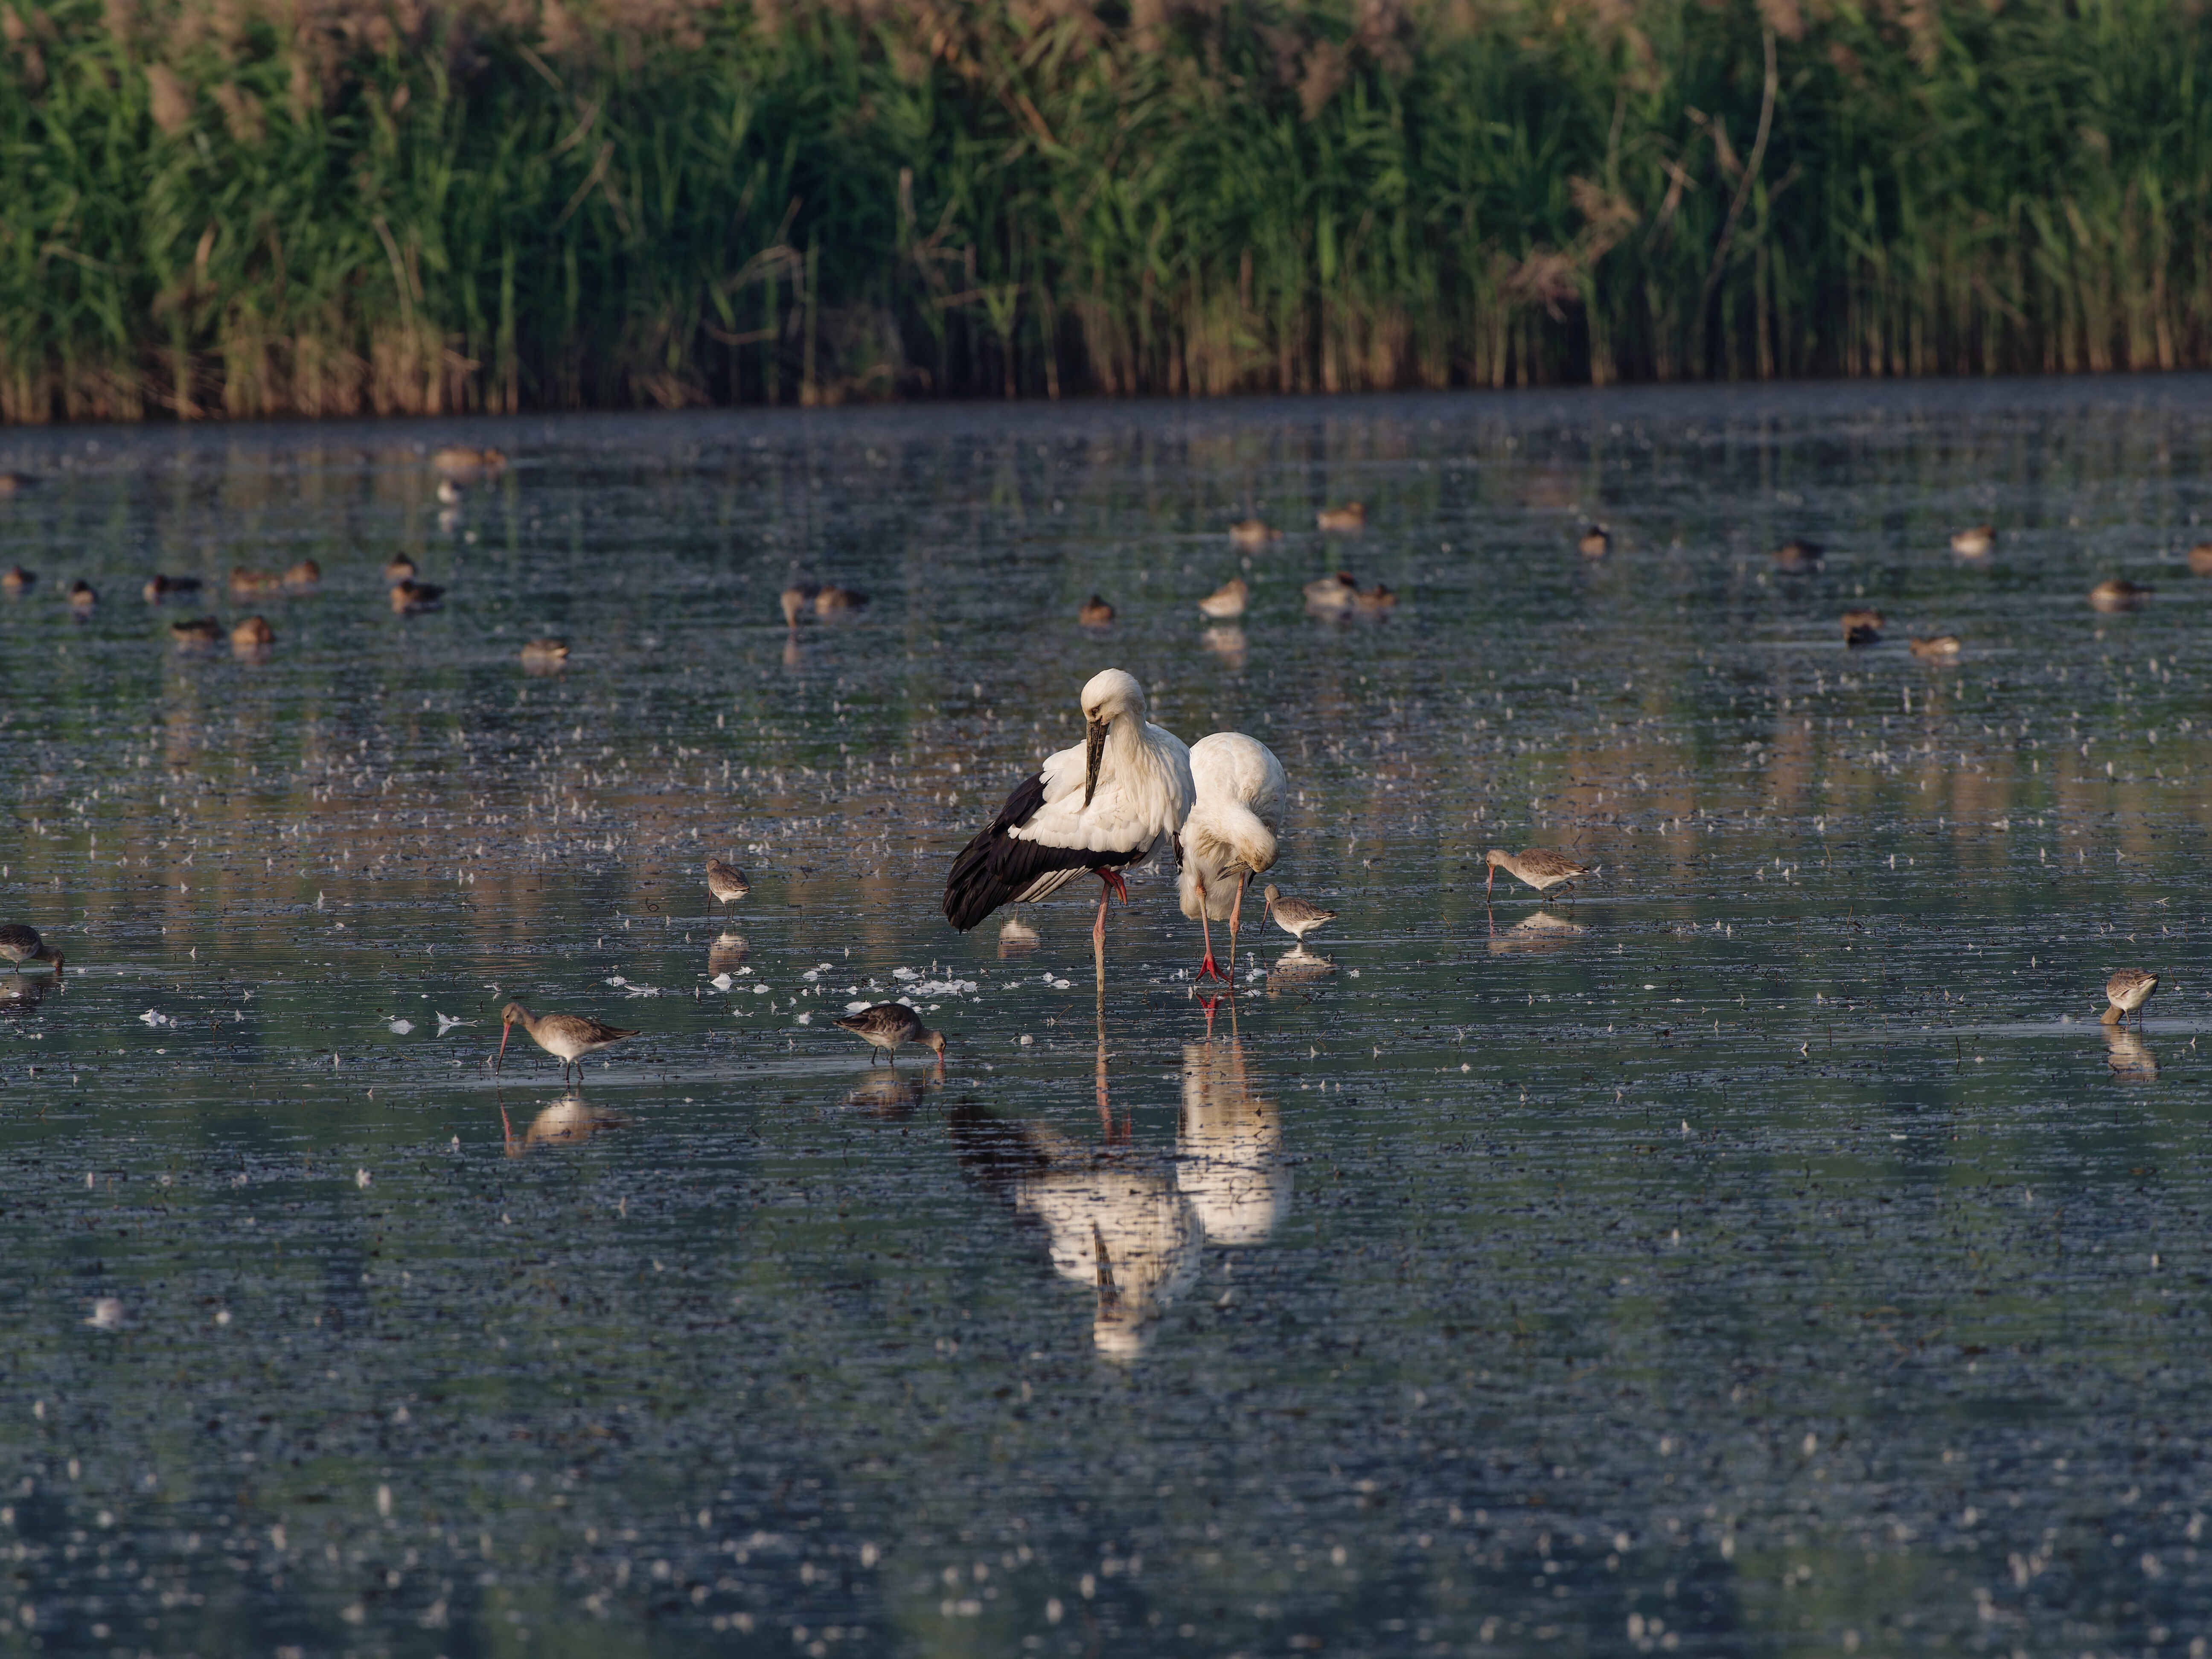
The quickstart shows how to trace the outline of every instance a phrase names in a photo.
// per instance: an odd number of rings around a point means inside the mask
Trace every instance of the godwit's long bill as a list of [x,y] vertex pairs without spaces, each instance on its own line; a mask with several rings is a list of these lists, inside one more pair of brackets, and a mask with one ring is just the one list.
[[495,1066],[500,1062],[513,1026],[520,1023],[537,1046],[562,1061],[564,1078],[572,1066],[580,1079],[581,1060],[586,1055],[639,1034],[636,1030],[615,1027],[590,1017],[563,1014],[534,1015],[518,1001],[511,1001],[502,1011],[502,1038]]
[[1178,886],[1182,913],[1201,922],[1206,951],[1199,977],[1229,978],[1217,965],[1211,945],[1210,921],[1223,919],[1230,923],[1230,965],[1232,971],[1243,895],[1250,878],[1272,867],[1279,853],[1274,819],[1287,793],[1287,778],[1279,760],[1264,744],[1239,732],[1216,732],[1201,738],[1188,752],[1196,798],[1181,834],[1183,857]]
[[1194,795],[1188,749],[1178,738],[1146,720],[1146,702],[1139,682],[1122,670],[1109,669],[1093,677],[1082,690],[1085,741],[1054,754],[1010,795],[994,819],[962,849],[949,872],[944,898],[944,914],[957,931],[969,931],[1005,903],[1038,901],[1087,871],[1097,875],[1103,884],[1093,931],[1094,953],[1103,963],[1107,897],[1116,892],[1127,902],[1121,873],[1175,842]]

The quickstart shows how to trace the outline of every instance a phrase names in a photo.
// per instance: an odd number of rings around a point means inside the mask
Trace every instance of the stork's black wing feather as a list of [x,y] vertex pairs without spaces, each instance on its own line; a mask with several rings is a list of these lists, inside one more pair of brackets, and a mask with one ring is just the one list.
[[970,840],[954,860],[945,887],[944,914],[957,931],[969,931],[1002,905],[1027,893],[1042,877],[1134,863],[1149,848],[1121,854],[1056,847],[1011,836],[1009,832],[1028,823],[1045,801],[1042,774],[1028,778],[1012,793],[991,824]]

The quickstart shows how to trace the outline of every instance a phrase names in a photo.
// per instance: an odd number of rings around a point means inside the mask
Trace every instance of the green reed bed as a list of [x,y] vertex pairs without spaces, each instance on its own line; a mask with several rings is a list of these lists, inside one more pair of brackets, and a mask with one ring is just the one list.
[[653,0],[569,10],[550,0],[0,0],[0,417],[12,420],[820,401],[905,394],[1188,393],[1730,376],[1971,373],[2206,365],[2212,341],[2212,23],[2168,0],[1615,1],[1106,7],[1082,0],[732,6]]

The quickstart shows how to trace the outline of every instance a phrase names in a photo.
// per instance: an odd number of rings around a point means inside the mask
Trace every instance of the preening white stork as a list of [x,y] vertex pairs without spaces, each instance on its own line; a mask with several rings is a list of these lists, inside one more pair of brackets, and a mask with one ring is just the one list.
[[1147,860],[1164,844],[1172,846],[1194,798],[1189,751],[1178,738],[1146,720],[1146,701],[1138,680],[1123,671],[1110,668],[1093,677],[1082,690],[1085,741],[1048,757],[1037,774],[1015,788],[991,824],[975,836],[955,859],[945,886],[944,913],[957,930],[968,931],[1003,904],[1041,900],[1088,870],[1101,878],[1102,888],[1093,933],[1095,951],[1103,952],[1108,895],[1115,891],[1127,902],[1121,872]]
[[1279,854],[1275,821],[1287,793],[1287,779],[1280,762],[1265,744],[1240,732],[1216,732],[1200,739],[1188,752],[1196,795],[1182,831],[1182,859],[1178,895],[1183,915],[1201,921],[1206,949],[1200,977],[1227,978],[1216,964],[1211,947],[1210,921],[1224,919],[1231,923],[1230,963],[1232,969],[1243,890],[1253,875],[1271,868]]

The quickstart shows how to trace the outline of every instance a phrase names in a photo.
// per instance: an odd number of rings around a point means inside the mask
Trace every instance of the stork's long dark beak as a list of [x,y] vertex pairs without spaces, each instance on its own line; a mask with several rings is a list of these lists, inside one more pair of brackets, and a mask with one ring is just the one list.
[[1098,775],[1103,750],[1111,723],[1093,719],[1086,722],[1086,782],[1083,805],[1086,807],[1091,803]]

